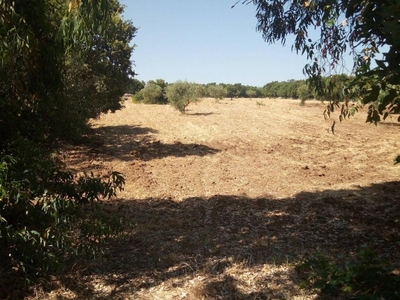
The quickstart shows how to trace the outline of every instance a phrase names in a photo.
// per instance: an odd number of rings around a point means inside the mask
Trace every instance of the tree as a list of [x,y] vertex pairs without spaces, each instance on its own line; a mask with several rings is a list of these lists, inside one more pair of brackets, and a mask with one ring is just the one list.
[[265,97],[275,98],[280,96],[278,96],[278,92],[280,85],[281,84],[277,81],[274,81],[274,82],[267,83],[263,88],[263,93]]
[[194,102],[199,101],[199,90],[196,84],[185,81],[178,81],[168,86],[166,92],[169,103],[176,109],[180,111],[181,113],[185,113],[188,105]]
[[148,82],[145,86],[141,91],[141,94],[143,98],[143,103],[150,104],[154,104],[161,103],[162,99],[164,98],[163,96],[163,92],[162,87],[157,84],[153,82]]
[[166,88],[168,84],[165,80],[161,79],[156,79],[156,81],[154,83],[161,87],[164,93],[165,93]]
[[[131,54],[135,47],[130,45],[131,41],[135,35],[137,30],[130,21],[123,20],[122,15],[123,9],[117,0],[113,0],[108,2],[108,10],[111,18],[108,24],[108,31],[104,32],[97,28],[94,28],[87,32],[86,39],[80,46],[68,52],[64,80],[65,92],[67,109],[73,117],[69,116],[64,122],[70,122],[65,130],[71,133],[76,128],[81,128],[86,126],[87,122],[90,118],[97,118],[101,113],[114,112],[122,107],[122,97],[129,87],[131,83],[130,77],[135,75],[132,69]],[[60,123],[60,115],[56,118]]]
[[139,80],[135,78],[130,78],[130,82],[129,84],[126,92],[134,95],[135,94],[141,90],[145,87],[145,83],[144,82]]
[[[319,93],[324,94],[330,87],[325,85],[322,79],[324,75],[329,75],[341,70],[343,55],[348,52],[353,55],[354,63],[353,70],[355,77],[348,85],[347,90],[351,96],[359,98],[362,104],[370,104],[367,122],[379,122],[381,118],[385,119],[390,113],[400,112],[400,71],[398,67],[400,63],[400,9],[397,0],[343,0],[339,1],[325,0],[314,1],[310,0],[303,1],[293,0],[276,1],[272,0],[246,0],[242,3],[254,3],[257,8],[258,29],[268,43],[280,42],[285,45],[288,35],[293,35],[295,39],[292,49],[299,53],[305,53],[310,60],[304,70]],[[380,94],[385,94],[376,105],[372,105],[377,101]],[[377,58],[381,50],[385,51],[381,58]],[[320,34],[317,38],[313,38],[314,31]]]
[[301,101],[301,104],[304,104],[306,100],[312,99],[313,97],[312,92],[311,94],[309,86],[305,83],[302,83],[304,84],[299,85],[297,89],[297,94]]
[[[0,5],[1,15],[0,34],[3,42],[1,48],[2,61],[0,78],[1,86],[0,121],[4,130],[0,132],[7,137],[13,132],[19,132],[23,136],[32,139],[68,139],[79,135],[87,123],[88,118],[96,117],[101,113],[120,108],[120,98],[123,94],[129,74],[133,75],[130,58],[133,48],[129,44],[136,31],[131,23],[122,20],[122,9],[117,1],[71,1],[70,8],[67,2],[43,0],[38,3],[29,1],[20,6],[12,1],[3,1]],[[22,113],[24,121],[18,120]]]
[[208,87],[208,92],[209,96],[216,99],[216,101],[217,101],[224,98],[227,94],[227,90],[221,85],[211,85],[209,86]]
[[157,79],[156,81],[152,80],[148,81],[144,87],[139,91],[136,93],[133,100],[136,102],[142,102],[148,104],[165,104],[169,101],[168,100],[165,95],[166,93],[166,88],[169,84],[162,79]]
[[[23,287],[46,275],[53,274],[75,253],[81,254],[95,250],[95,241],[112,235],[121,229],[119,221],[113,224],[90,209],[97,200],[114,196],[124,183],[123,177],[115,171],[106,179],[88,175],[76,176],[65,170],[53,152],[56,141],[69,139],[75,132],[74,119],[78,128],[89,115],[95,116],[100,112],[113,108],[115,103],[114,93],[121,86],[113,80],[126,78],[131,67],[126,58],[131,49],[125,44],[133,32],[117,26],[125,24],[120,17],[120,7],[117,1],[96,0],[92,1],[84,0],[58,1],[54,0],[22,1],[0,1],[0,136],[0,298],[15,298],[6,294],[10,291],[23,291]],[[80,82],[85,79],[82,74],[95,74],[98,88],[108,88],[103,92],[112,98],[98,101],[86,95],[90,82]],[[72,56],[90,66],[77,69],[72,64]],[[93,54],[93,58],[101,58],[102,62],[86,60]],[[78,108],[84,108],[81,117],[78,112]],[[70,128],[66,132],[59,128]],[[74,76],[81,81],[73,80]],[[89,69],[96,66],[96,70]]]
[[208,92],[206,86],[202,84],[194,84],[196,85],[198,97],[203,98],[208,96]]
[[257,96],[257,92],[253,89],[247,89],[246,92],[246,96],[250,98],[256,97]]
[[290,80],[287,82],[288,86],[288,97],[294,99],[300,98],[297,92],[301,82],[300,80]]
[[233,88],[235,92],[235,97],[239,98],[244,97],[242,98],[246,97],[246,87],[244,86],[240,83],[235,83],[233,86]]

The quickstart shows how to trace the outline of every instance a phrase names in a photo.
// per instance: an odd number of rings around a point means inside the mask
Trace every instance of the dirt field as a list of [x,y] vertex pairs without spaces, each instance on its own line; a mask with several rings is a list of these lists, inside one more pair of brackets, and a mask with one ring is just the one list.
[[182,115],[169,106],[134,104],[127,100],[124,109],[93,121],[93,136],[89,136],[84,146],[65,148],[66,164],[76,172],[89,171],[99,175],[111,170],[122,172],[126,180],[125,190],[119,194],[119,198],[105,205],[110,212],[128,217],[133,225],[125,235],[110,244],[101,260],[84,271],[79,269],[59,286],[58,290],[47,295],[67,299],[311,299],[318,297],[299,289],[300,279],[294,267],[303,256],[319,251],[336,258],[350,259],[361,245],[366,244],[384,256],[395,261],[400,262],[400,166],[393,165],[393,160],[400,152],[400,128],[397,122],[386,122],[376,126],[365,123],[366,112],[362,111],[353,118],[336,125],[335,136],[330,131],[331,122],[323,119],[324,104],[309,101],[305,106],[299,106],[299,101],[276,99],[250,100],[246,99],[224,100],[217,103],[209,98],[189,107],[188,114]]

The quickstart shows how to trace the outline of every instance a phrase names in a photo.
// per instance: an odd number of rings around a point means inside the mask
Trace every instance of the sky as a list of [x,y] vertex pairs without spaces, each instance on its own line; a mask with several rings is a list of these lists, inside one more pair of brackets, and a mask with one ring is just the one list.
[[237,0],[120,0],[121,4],[125,5],[124,18],[131,21],[138,31],[132,42],[136,46],[131,58],[134,63],[134,71],[138,74],[136,78],[144,81],[162,79],[170,83],[182,80],[204,84],[213,82],[220,83],[238,83],[254,86],[262,86],[271,81],[284,81],[292,79],[307,79],[303,73],[303,67],[307,62],[306,58],[291,51],[291,42],[284,46],[279,43],[272,45],[266,43],[263,39],[261,33],[256,31],[257,20],[255,16],[255,8],[254,4],[244,5],[239,2],[234,8],[230,8]]

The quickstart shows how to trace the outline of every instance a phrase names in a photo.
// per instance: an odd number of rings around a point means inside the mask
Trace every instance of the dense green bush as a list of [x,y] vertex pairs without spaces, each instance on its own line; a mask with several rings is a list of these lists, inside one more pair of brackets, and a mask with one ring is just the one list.
[[162,87],[154,83],[150,82],[151,83],[147,83],[145,87],[141,90],[141,93],[143,98],[142,102],[146,104],[160,104],[161,99],[163,99],[163,94]]
[[167,84],[164,80],[160,79],[158,79],[155,81],[151,80],[147,82],[143,89],[142,89],[134,95],[133,101],[136,102],[141,102],[147,104],[166,104],[168,101],[165,94],[166,94],[166,90]]

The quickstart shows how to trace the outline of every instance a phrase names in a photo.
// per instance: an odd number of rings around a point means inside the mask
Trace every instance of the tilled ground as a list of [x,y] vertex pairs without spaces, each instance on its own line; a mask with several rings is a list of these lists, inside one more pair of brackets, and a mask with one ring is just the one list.
[[308,299],[317,297],[299,289],[300,278],[293,267],[304,257],[319,251],[337,259],[349,260],[363,244],[395,262],[400,262],[400,167],[393,165],[393,158],[400,153],[400,128],[396,122],[387,122],[376,126],[365,123],[365,110],[350,119],[336,125],[335,134],[330,133],[331,121],[325,121],[322,115],[324,104],[312,101],[301,107],[298,101],[275,99],[250,100],[242,99],[219,101],[205,99],[201,103],[190,106],[187,115],[182,115],[168,106],[134,104],[127,101],[124,109],[93,121],[93,132],[82,146],[66,148],[63,154],[69,167],[77,172],[91,171],[102,175],[111,170],[122,172],[126,180],[125,190],[119,194],[119,199],[104,203],[105,209],[115,215],[124,215],[132,224],[132,228],[108,245],[101,259],[84,271],[78,268],[66,277],[57,290],[45,296],[64,299]]

